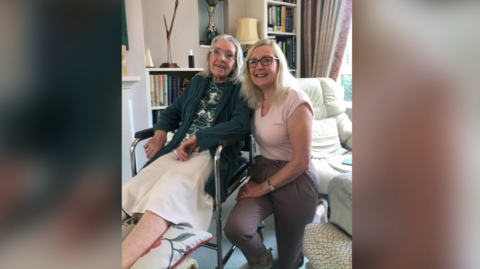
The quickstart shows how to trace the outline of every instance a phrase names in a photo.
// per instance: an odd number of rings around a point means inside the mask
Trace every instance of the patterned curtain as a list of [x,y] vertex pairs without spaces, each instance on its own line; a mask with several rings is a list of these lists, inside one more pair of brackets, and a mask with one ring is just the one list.
[[333,61],[329,77],[335,81],[337,81],[345,52],[346,46],[348,39],[352,18],[352,0],[346,0],[346,1],[340,32],[336,47]]
[[302,65],[301,70],[301,77],[307,78],[318,77],[327,77],[329,76],[337,39],[339,34],[341,21],[346,0],[305,0],[302,4],[302,19],[301,34],[302,40],[301,61]]

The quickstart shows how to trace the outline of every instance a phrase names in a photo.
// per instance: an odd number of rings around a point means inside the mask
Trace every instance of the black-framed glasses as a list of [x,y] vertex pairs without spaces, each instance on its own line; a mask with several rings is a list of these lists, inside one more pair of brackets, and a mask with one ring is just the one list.
[[213,55],[218,56],[222,56],[220,55],[224,54],[226,59],[232,61],[230,60],[234,60],[236,58],[234,54],[233,53],[229,51],[223,52],[221,50],[217,49],[211,49],[210,51]]
[[248,66],[249,68],[253,68],[256,67],[259,62],[264,66],[266,66],[270,65],[273,61],[273,59],[277,59],[278,60],[279,58],[271,56],[267,56],[269,57],[265,57],[259,60],[251,60],[247,61]]

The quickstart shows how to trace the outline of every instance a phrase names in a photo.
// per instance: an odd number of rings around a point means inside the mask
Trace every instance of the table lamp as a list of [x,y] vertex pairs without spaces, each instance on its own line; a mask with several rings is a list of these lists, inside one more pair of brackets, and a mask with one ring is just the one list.
[[249,45],[253,45],[255,43],[259,40],[258,35],[257,28],[257,24],[258,20],[253,18],[243,18],[236,21],[237,25],[236,38],[239,42],[242,45],[246,45],[247,50],[244,55],[245,56],[248,51],[249,47]]

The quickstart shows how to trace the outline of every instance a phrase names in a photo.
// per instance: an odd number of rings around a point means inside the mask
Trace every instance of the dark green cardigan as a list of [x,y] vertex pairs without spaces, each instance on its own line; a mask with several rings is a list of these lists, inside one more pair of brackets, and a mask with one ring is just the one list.
[[[214,118],[211,127],[195,133],[200,149],[209,149],[213,159],[220,139],[227,135],[236,134],[244,134],[248,133],[250,128],[251,110],[240,96],[241,83],[237,84],[227,81],[216,110]],[[169,143],[151,159],[146,163],[144,168],[161,156],[168,153],[178,147],[192,123],[197,104],[204,95],[211,78],[207,78],[197,75],[188,84],[182,94],[176,99],[174,103],[167,107],[162,113],[158,123],[153,126],[154,131],[159,130],[170,131],[178,129],[171,142]],[[227,188],[227,180],[239,167],[237,162],[243,143],[239,142],[222,150],[220,162],[221,186],[220,191],[222,203],[226,200]],[[205,186],[205,191],[214,198],[215,196],[215,189],[214,172],[213,169]],[[179,127],[179,122],[183,124]]]

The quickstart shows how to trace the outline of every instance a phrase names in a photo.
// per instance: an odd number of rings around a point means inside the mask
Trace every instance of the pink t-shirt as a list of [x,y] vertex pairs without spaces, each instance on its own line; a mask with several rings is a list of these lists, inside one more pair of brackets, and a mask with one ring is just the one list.
[[283,104],[279,105],[272,105],[266,116],[262,117],[261,112],[261,108],[256,109],[251,122],[251,131],[259,147],[260,154],[269,159],[278,160],[292,160],[293,154],[287,127],[287,121],[294,112],[301,104],[306,103],[313,114],[313,109],[309,97],[304,91],[297,89],[291,89],[288,94]]

